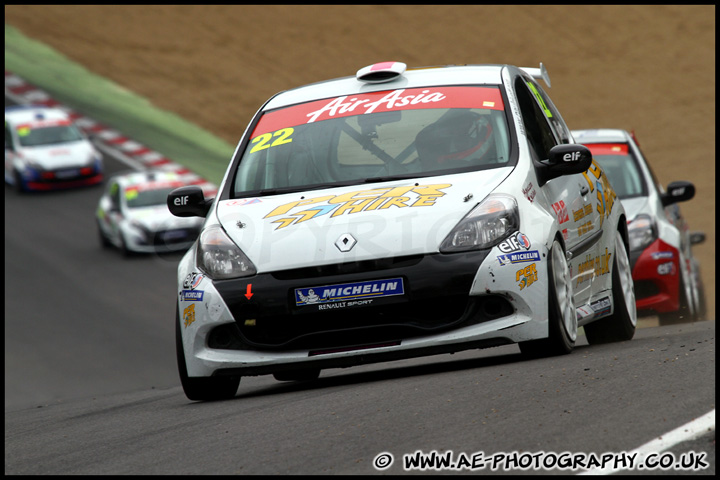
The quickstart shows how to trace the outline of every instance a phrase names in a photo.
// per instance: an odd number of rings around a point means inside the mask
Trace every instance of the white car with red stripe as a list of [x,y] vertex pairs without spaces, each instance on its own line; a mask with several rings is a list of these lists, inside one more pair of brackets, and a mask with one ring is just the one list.
[[242,376],[271,374],[280,380],[316,379],[321,370],[515,343],[530,357],[570,353],[582,325],[589,343],[630,340],[636,328],[635,301],[627,251],[628,239],[625,213],[606,177],[585,146],[576,144],[561,115],[538,82],[550,83],[546,69],[493,64],[410,69],[398,61],[361,68],[354,76],[322,82],[279,93],[262,105],[242,136],[215,199],[207,199],[198,187],[182,187],[168,195],[168,207],[176,216],[206,218],[200,237],[178,266],[176,335],[178,366],[184,390],[189,399],[202,400],[233,397]]
[[593,129],[589,130],[574,130],[573,134],[578,142],[590,148],[594,158],[603,168],[626,210],[629,222],[630,259],[635,287],[637,311],[641,315],[658,315],[660,324],[669,324],[704,319],[707,313],[705,290],[701,279],[699,263],[693,255],[692,245],[704,241],[704,235],[700,232],[691,233],[677,203],[691,200],[695,194],[695,185],[686,181],[671,182],[666,189],[661,185],[640,148],[634,133],[619,129]]
[[203,222],[200,218],[179,218],[171,214],[166,203],[168,194],[178,188],[189,184],[181,175],[175,172],[162,170],[146,170],[117,174],[109,179],[99,200],[96,212],[96,220],[99,238],[103,247],[118,247],[125,256],[135,253],[158,253],[187,250],[197,238]]
[[72,121],[69,115],[61,109],[38,106],[14,106],[5,108],[5,182],[13,185],[21,192],[36,190],[52,190],[99,184],[103,181],[103,170],[102,157],[87,137]]

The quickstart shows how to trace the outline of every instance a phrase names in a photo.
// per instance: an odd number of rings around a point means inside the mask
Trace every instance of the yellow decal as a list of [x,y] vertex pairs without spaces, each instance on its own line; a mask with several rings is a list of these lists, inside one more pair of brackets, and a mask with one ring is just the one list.
[[195,321],[195,304],[193,303],[184,309],[183,313],[184,325],[186,328],[192,323]]
[[436,184],[434,185],[416,185],[355,191],[335,196],[324,196],[292,202],[279,206],[263,218],[283,216],[271,222],[278,225],[276,229],[283,228],[328,214],[333,218],[345,214],[352,214],[376,210],[382,210],[394,207],[402,208],[409,207],[432,207],[437,199],[445,195],[442,190],[451,187],[453,184]]
[[524,268],[517,271],[516,274],[516,281],[520,281],[519,285],[521,290],[524,288],[529,286],[539,279],[538,278],[535,262]]
[[613,253],[609,253],[607,248],[605,248],[605,253],[597,256],[593,258],[590,254],[586,255],[585,260],[578,265],[578,279],[577,283],[578,285],[593,276],[598,277],[610,273],[611,257]]
[[[252,139],[250,143],[257,144],[251,149],[250,153],[292,142],[292,138],[289,137],[294,133],[294,128],[285,128],[272,133],[268,133],[262,134]],[[271,143],[270,140],[274,137],[280,137]]]
[[594,226],[591,220],[590,220],[579,226],[578,231],[578,236],[580,236],[593,230]]
[[537,99],[544,112],[548,118],[552,118],[552,113],[547,106],[542,97],[538,91],[532,83],[528,82],[527,83],[528,87],[529,87]]
[[[593,158],[591,167],[587,171],[582,173],[588,184],[591,192],[595,191],[595,186],[599,187],[596,195],[598,202],[596,208],[599,214],[599,220],[601,226],[605,216],[609,217],[617,197],[607,177]],[[593,175],[596,180],[591,179],[589,173]]]

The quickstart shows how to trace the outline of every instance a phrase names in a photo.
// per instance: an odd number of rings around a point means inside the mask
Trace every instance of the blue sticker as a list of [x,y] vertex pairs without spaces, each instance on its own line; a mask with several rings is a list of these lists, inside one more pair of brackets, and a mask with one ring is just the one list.
[[390,279],[330,285],[307,288],[301,288],[295,289],[295,294],[296,306],[301,306],[344,301],[348,300],[384,297],[399,295],[404,295],[404,287],[402,278],[394,278]]
[[182,299],[186,301],[202,301],[203,297],[204,291],[196,290],[182,290],[181,295]]
[[540,257],[539,253],[536,249],[532,251],[511,253],[503,255],[500,255],[497,257],[499,261],[501,266],[506,265],[520,263],[524,262],[539,261]]

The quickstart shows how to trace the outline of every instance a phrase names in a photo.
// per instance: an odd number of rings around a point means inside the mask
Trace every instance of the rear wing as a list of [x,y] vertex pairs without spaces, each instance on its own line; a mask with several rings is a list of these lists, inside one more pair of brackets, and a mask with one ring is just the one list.
[[546,83],[548,87],[552,87],[551,86],[549,75],[545,67],[541,61],[539,68],[520,67],[524,71],[532,77],[537,80],[542,79]]

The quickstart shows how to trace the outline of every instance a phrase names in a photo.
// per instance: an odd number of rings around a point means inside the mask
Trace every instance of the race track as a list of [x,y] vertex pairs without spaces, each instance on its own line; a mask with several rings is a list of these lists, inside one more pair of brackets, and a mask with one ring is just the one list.
[[[416,452],[493,453],[502,452],[628,452],[715,409],[715,321],[639,329],[633,341],[590,348],[582,336],[575,351],[570,355],[526,362],[514,346],[323,372],[319,380],[309,383],[281,383],[268,376],[244,378],[233,401],[194,403],[184,397],[175,368],[173,326],[176,264],[181,255],[122,257],[118,251],[101,249],[95,229],[94,212],[101,191],[99,187],[38,195],[21,195],[5,186],[5,474],[379,474],[373,463],[379,453],[392,453],[395,463],[382,473],[403,474],[402,456]],[[673,446],[678,458],[685,452],[706,452],[710,468],[695,473],[714,473],[714,430],[694,441]],[[128,168],[106,157],[108,173]],[[549,471],[510,469],[494,472],[541,474]]]

